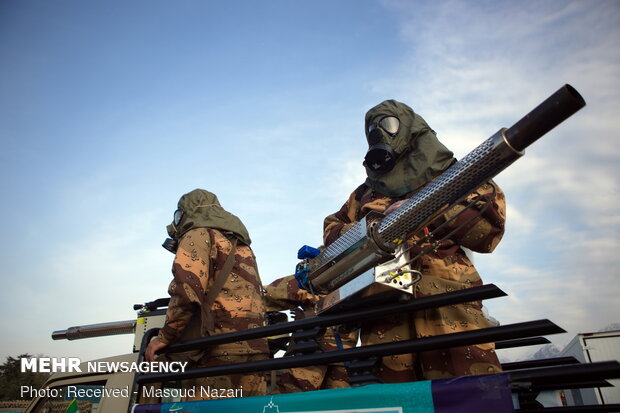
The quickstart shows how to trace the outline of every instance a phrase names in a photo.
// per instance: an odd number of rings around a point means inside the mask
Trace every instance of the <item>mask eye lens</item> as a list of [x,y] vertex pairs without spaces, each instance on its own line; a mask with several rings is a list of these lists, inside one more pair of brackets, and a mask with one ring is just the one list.
[[375,123],[373,123],[368,126],[368,133],[372,132],[373,130],[377,128],[377,124]]
[[173,218],[173,222],[175,226],[178,226],[183,216],[183,210],[179,209],[177,209],[174,213]]
[[399,119],[393,116],[388,116],[384,118],[379,122],[379,123],[382,128],[388,133],[393,135],[397,133],[399,129]]

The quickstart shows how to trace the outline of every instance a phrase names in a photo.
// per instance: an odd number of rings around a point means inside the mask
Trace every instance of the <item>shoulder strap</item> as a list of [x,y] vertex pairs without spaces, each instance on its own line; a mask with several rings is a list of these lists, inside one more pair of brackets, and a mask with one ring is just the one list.
[[354,191],[355,193],[355,199],[359,202],[366,191],[369,187],[364,183],[363,183]]
[[236,236],[233,241],[231,250],[222,268],[215,272],[213,282],[209,290],[206,294],[202,307],[202,335],[212,335],[214,331],[214,320],[211,308],[216,298],[219,294],[225,283],[234,265],[237,240]]

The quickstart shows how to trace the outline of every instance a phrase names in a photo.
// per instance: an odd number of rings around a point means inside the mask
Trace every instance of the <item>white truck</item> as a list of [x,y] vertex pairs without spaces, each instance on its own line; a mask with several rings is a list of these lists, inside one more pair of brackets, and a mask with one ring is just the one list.
[[[568,357],[572,356],[582,363],[590,363],[611,360],[620,360],[620,330],[603,332],[577,334],[562,351],[560,356],[564,357]],[[584,389],[575,389],[565,390],[566,399],[568,406],[595,405],[602,405],[616,403],[620,403],[620,379],[608,380],[614,387],[600,387]]]

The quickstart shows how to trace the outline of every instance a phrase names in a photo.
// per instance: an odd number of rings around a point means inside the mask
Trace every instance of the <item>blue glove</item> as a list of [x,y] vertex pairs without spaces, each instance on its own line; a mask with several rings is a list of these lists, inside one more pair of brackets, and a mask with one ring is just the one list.
[[308,267],[305,262],[301,262],[296,266],[295,275],[299,288],[310,292],[310,286],[308,278],[307,279],[308,273]]

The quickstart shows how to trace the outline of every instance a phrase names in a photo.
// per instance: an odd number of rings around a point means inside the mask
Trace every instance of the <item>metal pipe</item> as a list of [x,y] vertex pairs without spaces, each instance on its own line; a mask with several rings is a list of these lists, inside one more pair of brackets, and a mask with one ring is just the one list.
[[581,95],[571,86],[566,84],[511,127],[506,130],[506,139],[511,146],[517,151],[521,151],[579,110],[585,106],[585,101]]
[[620,412],[620,403],[600,405],[586,405],[572,406],[550,407],[540,407],[539,402],[534,402],[527,405],[522,405],[522,407],[516,410],[515,413],[616,413]]
[[403,303],[399,303],[385,306],[330,315],[324,315],[289,322],[230,333],[220,334],[173,344],[166,348],[166,353],[180,352],[220,344],[279,335],[316,327],[324,327],[377,318],[392,314],[405,313],[466,302],[495,298],[507,295],[502,290],[492,284],[425,297]]
[[558,390],[559,386],[563,390],[574,389],[599,388],[614,387],[611,383],[605,380],[586,380],[582,381],[574,381],[558,383],[559,382],[551,383],[538,384],[535,386],[535,390]]
[[554,366],[570,364],[579,364],[579,362],[575,357],[570,356],[568,357],[559,357],[543,359],[539,359],[522,361],[507,363],[502,363],[502,371],[520,370],[522,369]]
[[529,336],[563,333],[564,330],[548,320],[533,321],[475,330],[408,340],[340,350],[259,361],[195,369],[180,373],[147,374],[138,377],[137,382],[141,384],[155,382],[159,382],[173,379],[180,380],[201,377],[218,376],[288,368],[327,364],[368,358],[410,353],[484,343]]
[[[608,361],[610,362],[588,363],[572,365],[559,366],[547,369],[541,368],[509,372],[511,381],[516,382],[527,382],[533,385],[544,384],[553,381],[568,382],[572,381],[597,380],[620,377],[620,363],[617,361]],[[584,366],[589,366],[584,374]],[[610,375],[611,372],[616,375]]]
[[121,321],[95,324],[80,326],[69,327],[68,329],[54,331],[52,334],[52,340],[59,340],[63,339],[72,340],[95,337],[126,334],[133,334],[135,329],[136,321],[134,320],[128,320],[124,321]]
[[384,218],[377,227],[375,239],[382,244],[395,244],[397,239],[402,239],[422,225],[427,219],[444,207],[451,204],[471,192],[506,168],[522,155],[509,146],[504,138],[504,130],[500,130],[458,162],[454,164],[426,186],[419,191],[399,208]]
[[531,337],[533,338],[517,339],[513,340],[499,341],[495,343],[496,350],[534,345],[549,344],[550,342],[549,340],[543,337]]
[[[156,336],[159,332],[159,328],[151,328],[145,332],[142,338],[141,343],[136,362],[139,363],[143,362],[145,359],[145,352],[152,338]],[[132,386],[132,390],[129,402],[128,407],[127,413],[133,413],[133,408],[136,404],[138,400],[139,389],[138,374],[133,376]]]

